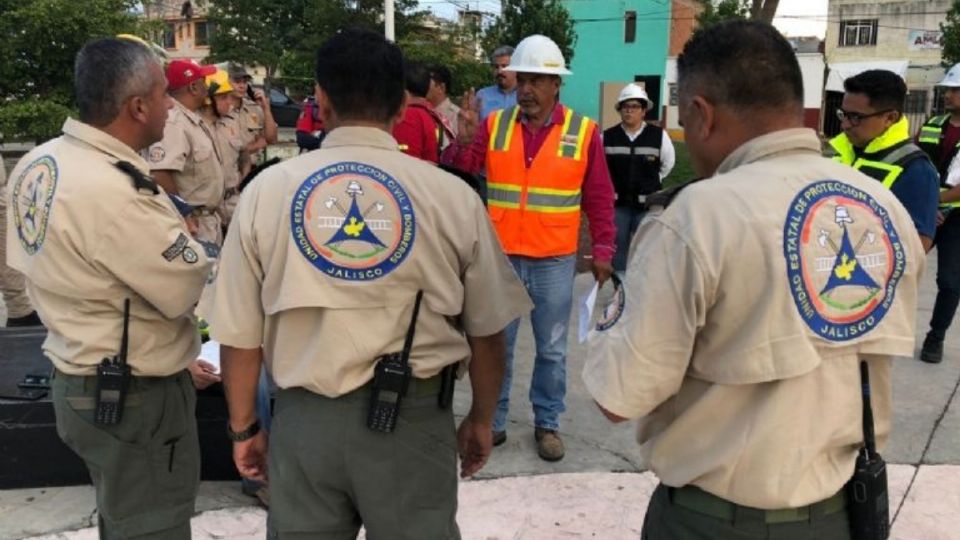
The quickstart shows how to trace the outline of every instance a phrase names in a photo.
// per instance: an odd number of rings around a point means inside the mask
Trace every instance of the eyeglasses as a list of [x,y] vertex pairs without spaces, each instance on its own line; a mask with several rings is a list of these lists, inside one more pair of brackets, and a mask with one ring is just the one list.
[[845,120],[849,121],[852,126],[858,126],[863,119],[879,116],[893,111],[893,109],[887,109],[868,114],[846,111],[842,109],[837,109],[836,112],[837,117],[841,122]]

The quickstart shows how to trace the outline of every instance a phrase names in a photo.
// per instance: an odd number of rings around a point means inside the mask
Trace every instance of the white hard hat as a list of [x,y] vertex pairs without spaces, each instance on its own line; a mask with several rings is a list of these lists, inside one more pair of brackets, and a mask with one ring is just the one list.
[[623,88],[618,97],[617,106],[625,101],[633,99],[637,100],[641,100],[646,103],[645,108],[653,108],[653,102],[648,96],[643,87],[635,83],[630,83]]
[[938,86],[955,87],[960,87],[960,64],[956,64],[949,70],[943,80],[942,80],[937,84]]
[[509,66],[503,70],[505,71],[560,75],[570,75],[573,73],[567,69],[563,55],[556,43],[546,36],[540,35],[532,35],[522,40],[517,46],[513,54]]

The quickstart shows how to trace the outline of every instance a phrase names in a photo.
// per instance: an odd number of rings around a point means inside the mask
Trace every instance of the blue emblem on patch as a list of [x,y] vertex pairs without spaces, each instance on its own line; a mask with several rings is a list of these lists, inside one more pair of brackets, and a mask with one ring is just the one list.
[[58,181],[59,170],[56,162],[52,156],[45,155],[30,163],[13,183],[12,190],[12,213],[20,242],[25,251],[30,255],[37,253],[43,244],[52,204]]
[[904,272],[907,263],[904,248],[887,210],[868,194],[848,184],[830,179],[808,185],[794,198],[789,207],[783,233],[783,246],[791,294],[801,317],[816,334],[830,341],[841,342],[857,338],[871,331],[884,318],[894,299],[897,285]]
[[416,229],[416,218],[412,204],[402,185],[394,178],[378,168],[358,162],[339,162],[320,169],[305,180],[296,191],[291,206],[291,230],[295,244],[306,259],[330,277],[353,281],[366,281],[381,278],[397,268],[409,254],[413,247]]

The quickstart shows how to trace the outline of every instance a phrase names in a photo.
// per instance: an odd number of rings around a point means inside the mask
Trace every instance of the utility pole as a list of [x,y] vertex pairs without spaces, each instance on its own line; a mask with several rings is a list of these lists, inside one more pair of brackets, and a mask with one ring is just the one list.
[[391,41],[395,41],[394,7],[394,0],[384,0],[385,18],[385,37]]

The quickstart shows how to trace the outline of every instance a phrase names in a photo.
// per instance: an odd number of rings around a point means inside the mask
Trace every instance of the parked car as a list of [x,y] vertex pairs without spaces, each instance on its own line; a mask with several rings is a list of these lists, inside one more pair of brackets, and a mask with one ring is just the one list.
[[[269,94],[270,105],[272,114],[279,127],[287,127],[294,128],[302,110],[301,104],[295,101],[278,88],[271,87]],[[255,89],[263,90],[263,87],[259,85],[254,85]]]
[[301,104],[293,100],[283,92],[275,88],[271,88],[269,95],[271,110],[274,119],[280,127],[295,127],[297,121],[301,113]]

